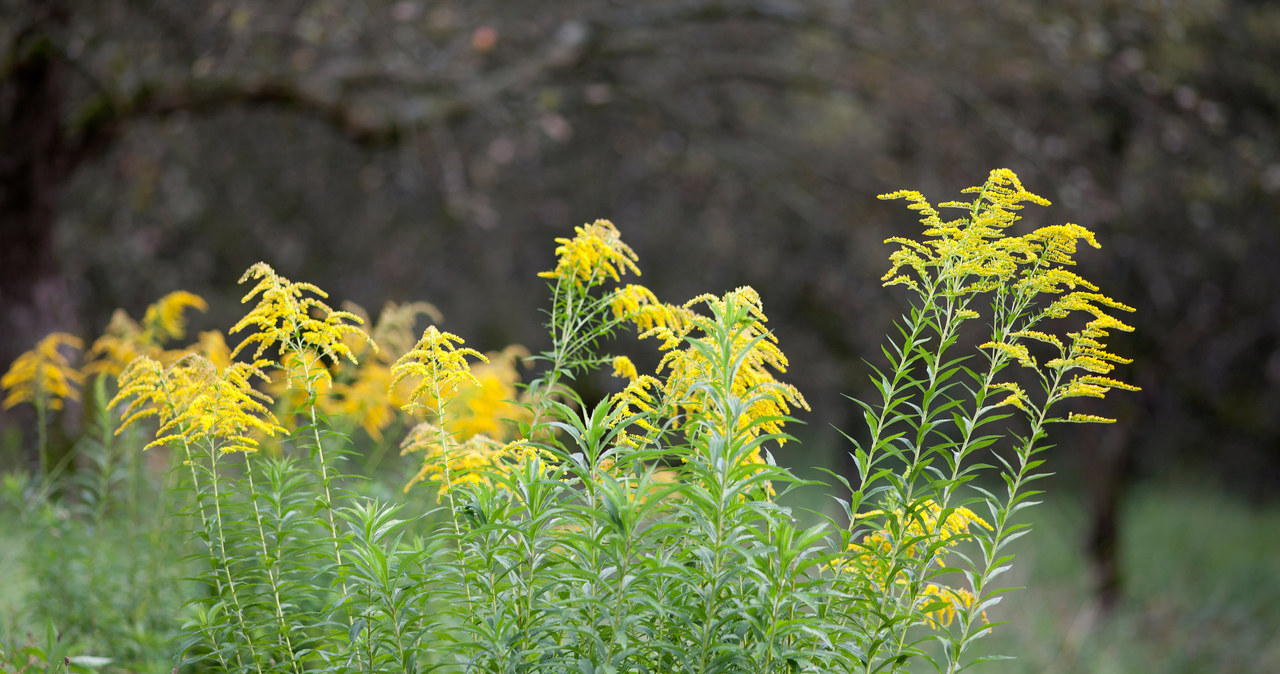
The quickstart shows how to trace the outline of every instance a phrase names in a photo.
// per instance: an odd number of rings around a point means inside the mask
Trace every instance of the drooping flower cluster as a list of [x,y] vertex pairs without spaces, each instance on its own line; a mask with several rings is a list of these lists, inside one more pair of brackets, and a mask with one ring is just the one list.
[[156,417],[159,423],[156,439],[143,448],[176,443],[194,444],[211,441],[223,453],[256,451],[259,446],[258,436],[271,436],[283,431],[267,406],[272,402],[270,397],[253,388],[252,379],[268,379],[261,367],[266,362],[236,363],[220,368],[203,356],[192,354],[167,367],[154,359],[144,356],[131,363],[119,377],[120,390],[109,406],[128,400],[117,434],[141,419]]
[[[788,360],[777,344],[777,337],[763,326],[767,321],[759,295],[752,287],[744,286],[719,297],[707,294],[695,298],[683,306],[690,318],[687,331],[657,325],[640,336],[661,339],[660,348],[665,352],[657,368],[658,375],[666,373],[662,388],[664,397],[690,415],[701,414],[706,408],[706,394],[700,383],[709,380],[717,370],[716,359],[733,364],[731,393],[749,403],[738,423],[750,438],[762,433],[781,434],[783,421],[793,408],[809,409],[804,397],[793,385],[778,381],[773,372],[786,373]],[[717,316],[725,316],[734,313],[741,315],[743,319],[733,328],[731,351],[726,355],[715,337]],[[712,315],[706,316],[694,312],[692,306],[704,304]]]
[[66,333],[54,332],[41,339],[34,348],[20,355],[0,379],[0,386],[6,393],[2,408],[7,409],[24,402],[41,405],[54,410],[62,409],[64,400],[79,400],[79,387],[83,382],[84,376],[72,366],[62,348],[78,350],[84,347],[81,339]]
[[443,497],[456,488],[467,485],[492,484],[492,476],[509,473],[519,462],[534,458],[547,460],[545,453],[526,441],[519,439],[503,443],[482,434],[477,434],[459,442],[450,437],[439,425],[425,421],[412,429],[401,444],[401,454],[422,453],[422,466],[403,488],[405,492],[421,481],[437,485],[438,497]]
[[[927,499],[917,503],[913,508],[878,509],[857,515],[855,521],[881,520],[879,527],[848,545],[844,557],[831,566],[837,574],[856,573],[880,593],[893,586],[904,587],[911,581],[911,577],[899,560],[911,559],[941,567],[945,566],[945,558],[949,550],[970,537],[969,531],[974,525],[991,531],[991,525],[968,508],[962,506],[944,510],[935,500]],[[945,602],[945,606],[928,612],[925,619],[937,629],[950,623],[960,608],[971,606],[975,599],[971,591],[926,581],[916,599],[919,606],[926,606],[937,601]]]
[[[885,285],[905,284],[925,296],[952,297],[958,302],[957,319],[976,317],[968,303],[976,294],[993,292],[1006,315],[1019,317],[1021,324],[1011,330],[999,332],[979,347],[989,351],[994,364],[1012,361],[1027,369],[1048,371],[1054,377],[1046,379],[1047,405],[1072,397],[1102,397],[1113,388],[1137,390],[1132,386],[1105,376],[1119,363],[1131,362],[1108,351],[1102,340],[1111,330],[1132,331],[1130,327],[1111,313],[1134,309],[1098,292],[1098,287],[1067,267],[1075,265],[1074,257],[1081,241],[1096,248],[1100,245],[1091,231],[1076,224],[1043,226],[1023,236],[1011,236],[1006,230],[1020,218],[1016,213],[1026,204],[1049,205],[1048,200],[1026,191],[1014,173],[1007,169],[993,170],[985,184],[963,190],[976,196],[973,200],[940,204],[939,208],[964,208],[966,216],[948,221],[918,192],[904,190],[880,196],[884,199],[904,199],[922,216],[923,242],[899,236],[886,240],[900,246],[891,256],[892,267],[884,276]],[[1034,328],[1042,321],[1066,317],[1079,311],[1093,316],[1081,331],[1067,333],[1069,343]],[[1011,393],[1001,403],[1026,409],[1030,398],[1015,382],[992,383],[988,388]],[[1057,356],[1040,365],[1027,342],[1050,344]],[[1065,421],[1107,422],[1112,420],[1090,415],[1071,414]],[[1053,385],[1071,370],[1083,370],[1086,374],[1074,375],[1063,385]],[[1057,296],[1045,306],[1036,308],[1042,296]],[[912,274],[899,273],[906,267]]]
[[[928,285],[939,284],[943,293],[957,294],[993,290],[1018,271],[1019,265],[1029,261],[1029,256],[1020,239],[1005,236],[1005,230],[1020,218],[1016,213],[1027,203],[1049,205],[1044,198],[1026,191],[1014,173],[1006,168],[992,171],[986,185],[963,190],[980,195],[971,202],[951,202],[940,204],[940,208],[959,208],[967,210],[969,216],[943,222],[940,213],[919,192],[906,190],[880,195],[880,199],[903,199],[910,202],[909,208],[921,214],[924,242],[902,237],[892,237],[885,242],[899,244],[900,248],[889,256],[892,266],[883,279],[887,285],[902,284],[918,289],[921,283]],[[904,267],[912,269],[914,276],[898,273]]]
[[86,355],[85,373],[117,376],[138,357],[147,356],[166,364],[172,363],[193,351],[214,358],[222,358],[225,342],[220,332],[214,331],[201,333],[196,344],[180,349],[165,349],[165,343],[185,338],[187,328],[186,309],[207,310],[207,303],[199,296],[184,290],[179,290],[165,295],[146,308],[142,322],[137,322],[124,311],[119,309],[114,312],[103,334],[94,341]]
[[461,386],[456,393],[451,407],[447,410],[450,428],[460,440],[482,435],[502,441],[513,440],[519,422],[529,420],[529,409],[521,404],[522,398],[517,388],[520,378],[515,366],[521,359],[529,357],[528,351],[515,344],[500,352],[487,354],[484,361],[473,365],[471,371],[475,381]]
[[257,345],[253,355],[256,359],[273,346],[300,352],[309,351],[336,359],[345,357],[353,363],[357,361],[346,339],[353,336],[372,345],[372,340],[358,326],[364,322],[360,317],[348,311],[335,311],[323,301],[328,294],[310,283],[293,282],[277,274],[267,263],[259,262],[250,267],[241,278],[240,283],[257,280],[256,284],[241,300],[244,304],[257,298],[258,302],[250,312],[232,327],[231,334],[250,327],[255,328],[233,350],[232,357],[253,343]]
[[636,265],[637,255],[628,245],[622,242],[619,232],[612,222],[603,219],[575,228],[576,235],[572,238],[557,238],[558,247],[555,252],[558,260],[555,270],[540,273],[539,277],[555,279],[585,287],[597,285],[608,279],[619,281],[621,273],[628,271],[639,275],[640,271]]

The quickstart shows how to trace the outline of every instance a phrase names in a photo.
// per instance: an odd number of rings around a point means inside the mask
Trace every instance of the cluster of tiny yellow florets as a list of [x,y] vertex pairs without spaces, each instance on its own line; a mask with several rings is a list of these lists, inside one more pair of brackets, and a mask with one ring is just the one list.
[[[953,294],[992,290],[1016,273],[1020,265],[1032,259],[1021,239],[1006,237],[1005,230],[1020,218],[1016,213],[1027,203],[1048,205],[1048,200],[1025,190],[1015,174],[1007,169],[993,170],[985,185],[963,191],[980,195],[971,202],[950,202],[939,205],[944,208],[963,208],[969,216],[943,222],[939,212],[919,192],[906,190],[880,195],[880,199],[903,199],[911,203],[908,208],[921,213],[925,242],[896,236],[886,241],[901,246],[890,257],[892,267],[884,276],[887,285],[902,284],[919,290],[921,283],[940,285],[943,292]],[[904,267],[912,269],[915,277],[898,273]]]
[[86,356],[85,373],[118,376],[136,357],[147,356],[168,365],[192,352],[200,353],[215,360],[221,366],[230,360],[222,333],[215,331],[201,332],[196,343],[185,348],[166,350],[165,345],[169,341],[184,339],[187,330],[186,309],[207,310],[207,303],[199,296],[184,290],[179,290],[165,295],[146,308],[143,320],[139,323],[121,309],[115,311],[102,335],[95,339]]
[[63,348],[78,350],[84,347],[82,340],[70,334],[54,332],[41,339],[33,349],[20,355],[0,379],[0,386],[7,392],[2,407],[7,409],[23,402],[44,406],[48,409],[62,409],[64,399],[79,400],[79,388],[85,376],[72,366]]
[[[640,337],[658,338],[663,355],[656,370],[661,379],[637,373],[629,359],[614,358],[615,373],[630,380],[625,389],[615,397],[617,423],[633,424],[646,433],[655,434],[660,430],[651,418],[662,410],[673,414],[672,427],[680,426],[678,411],[686,418],[697,418],[708,411],[707,396],[703,384],[714,377],[721,356],[719,340],[715,338],[717,316],[739,314],[744,318],[733,333],[729,362],[737,363],[730,386],[733,395],[747,402],[746,408],[737,420],[737,429],[751,439],[763,433],[777,435],[779,443],[785,442],[781,427],[793,408],[808,409],[808,403],[795,387],[777,380],[774,373],[785,373],[788,363],[774,335],[763,326],[767,320],[758,293],[750,287],[742,287],[718,297],[713,295],[702,295],[679,307],[667,307],[660,312],[644,310],[659,305],[656,301],[642,304],[640,310],[624,315],[644,329]],[[747,464],[766,465],[760,446],[756,444],[746,459]],[[643,439],[624,431],[619,436],[620,443],[637,446]],[[712,317],[702,315],[693,309],[700,304],[710,310]]]
[[372,345],[372,340],[357,326],[363,322],[360,317],[348,311],[335,311],[323,301],[328,294],[310,283],[293,282],[277,274],[267,263],[259,262],[249,268],[241,278],[240,283],[257,280],[256,284],[242,299],[242,304],[258,299],[254,308],[231,329],[232,334],[250,327],[255,329],[233,349],[232,357],[253,343],[257,345],[254,355],[255,360],[273,346],[299,352],[310,351],[337,359],[341,357],[357,362],[346,338],[353,336]]
[[572,238],[557,238],[558,247],[555,252],[558,260],[555,270],[539,273],[540,277],[555,279],[587,287],[598,285],[608,279],[619,281],[621,273],[628,271],[639,275],[639,270],[635,263],[638,258],[635,252],[623,242],[616,227],[609,220],[598,220],[593,223],[574,228],[576,235]]
[[[1029,311],[1023,328],[982,344],[997,364],[1009,360],[1030,369],[1044,368],[1062,375],[1071,370],[1085,370],[1049,393],[1048,403],[1074,397],[1101,397],[1114,388],[1138,390],[1132,386],[1105,376],[1117,364],[1131,361],[1108,352],[1102,340],[1112,330],[1133,331],[1110,312],[1134,309],[1097,292],[1098,287],[1070,269],[1079,243],[1100,247],[1092,231],[1075,224],[1043,226],[1023,236],[1010,236],[1005,230],[1020,218],[1016,213],[1026,204],[1049,205],[1047,200],[1026,190],[1013,172],[1007,169],[993,170],[985,184],[964,190],[977,195],[972,201],[944,203],[938,207],[964,208],[966,217],[944,222],[938,211],[917,191],[900,191],[880,196],[885,199],[905,199],[922,217],[924,242],[896,236],[886,241],[900,246],[891,256],[892,267],[884,278],[886,285],[903,284],[925,294],[963,298],[1007,287],[1021,311],[1042,295],[1057,296],[1044,309]],[[1069,342],[1030,328],[1041,321],[1066,317],[1080,311],[1092,316],[1082,331],[1068,333]],[[1010,393],[1001,403],[1027,409],[1028,395],[1014,383],[993,384],[990,388]],[[1040,365],[1027,345],[1030,340],[1053,346],[1057,356]],[[1101,417],[1073,414],[1065,420],[1087,422],[1112,421]],[[957,312],[956,318],[974,318],[978,314],[967,307]],[[905,267],[914,274],[898,273]]]
[[489,362],[484,355],[470,348],[459,348],[465,341],[455,334],[440,331],[434,326],[428,326],[413,349],[401,356],[392,368],[392,387],[408,377],[416,378],[419,384],[409,393],[404,409],[409,410],[424,406],[430,414],[441,414],[445,404],[464,383],[480,385],[467,360],[469,358],[483,362]]
[[[729,362],[740,362],[733,374],[731,394],[750,402],[739,423],[751,438],[763,433],[781,434],[783,421],[793,408],[809,409],[804,397],[794,386],[778,381],[773,372],[786,373],[788,360],[777,344],[777,337],[763,326],[767,321],[758,292],[748,286],[727,293],[722,297],[703,295],[693,299],[683,307],[688,310],[696,303],[704,304],[713,314],[724,315],[734,307],[745,310],[746,318],[734,333]],[[694,313],[691,323],[703,333],[695,338],[664,327],[656,327],[641,335],[656,337],[664,342],[660,346],[665,352],[657,368],[659,374],[666,372],[662,395],[693,416],[705,411],[705,396],[699,384],[709,379],[714,371],[712,359],[721,359],[720,346],[713,337],[715,319]]]
[[[892,585],[906,585],[911,578],[898,559],[915,559],[941,567],[949,550],[968,538],[971,527],[975,526],[991,530],[990,524],[968,508],[962,506],[945,509],[932,499],[919,502],[913,509],[875,510],[860,514],[854,520],[882,520],[881,527],[848,545],[844,557],[831,566],[838,573],[858,573],[881,592]],[[935,583],[925,583],[917,600],[921,607],[941,600],[945,605],[926,614],[926,620],[937,629],[953,621],[958,608],[972,606],[974,599],[972,592]]]
[[437,485],[439,498],[460,486],[484,484],[493,484],[493,476],[509,473],[514,465],[529,459],[547,460],[546,452],[522,439],[505,442],[497,441],[484,434],[477,434],[460,441],[454,440],[442,427],[430,422],[423,422],[412,429],[401,444],[401,454],[422,453],[422,463],[419,470],[403,488],[406,492],[417,483],[427,481]]
[[192,354],[167,367],[146,355],[129,364],[119,378],[120,390],[109,406],[128,400],[118,433],[139,420],[154,417],[159,421],[156,439],[145,448],[181,442],[190,445],[207,441],[215,444],[223,453],[256,451],[259,445],[258,437],[271,436],[283,430],[267,406],[273,401],[254,387],[251,379],[267,380],[267,376],[261,367],[267,363],[234,363],[220,369],[204,356]]
[[459,387],[448,410],[449,428],[460,440],[481,434],[504,442],[514,439],[515,430],[520,422],[529,420],[530,412],[517,388],[520,378],[515,365],[530,354],[523,347],[513,345],[500,352],[486,354],[484,362],[474,364],[471,369],[475,382]]
[[615,320],[630,322],[640,334],[656,329],[664,329],[675,335],[687,334],[693,328],[694,312],[686,306],[677,306],[663,303],[646,287],[634,284],[628,284],[614,292],[610,300],[610,308]]
[[[412,349],[418,334],[414,327],[419,317],[425,315],[438,322],[441,318],[437,308],[425,302],[403,303],[388,302],[383,308],[367,339],[362,332],[349,332],[342,339],[359,364],[352,368],[343,360],[318,362],[313,358],[309,368],[303,367],[302,358],[290,351],[281,358],[285,371],[294,373],[295,379],[308,369],[314,373],[312,389],[319,395],[316,399],[317,407],[328,415],[349,419],[362,428],[375,440],[382,440],[385,432],[399,416],[401,408],[408,403],[408,394],[418,382],[411,380],[402,380],[394,386],[391,368],[396,356]],[[274,379],[267,388],[286,409],[297,409],[308,401],[310,396],[305,390],[296,390],[287,377]],[[350,302],[343,304],[343,309],[358,317],[362,324],[372,323],[362,307]]]

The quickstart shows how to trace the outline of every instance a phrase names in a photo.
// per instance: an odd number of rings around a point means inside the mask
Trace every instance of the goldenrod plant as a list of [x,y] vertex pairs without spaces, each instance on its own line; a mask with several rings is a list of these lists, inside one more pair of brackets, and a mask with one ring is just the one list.
[[[1091,232],[1071,224],[1012,233],[1021,207],[1048,203],[1025,190],[1011,171],[997,170],[965,200],[934,206],[916,192],[894,192],[922,217],[920,235],[896,237],[886,284],[904,287],[914,298],[872,374],[879,398],[860,402],[867,426],[847,431],[856,473],[834,477],[844,515],[801,525],[789,504],[800,481],[786,467],[793,413],[810,409],[802,393],[785,379],[788,362],[755,289],[743,287],[669,304],[638,283],[640,259],[608,220],[585,224],[557,242],[555,267],[543,274],[551,293],[547,349],[532,355],[518,346],[486,354],[438,327],[439,313],[427,304],[390,306],[368,334],[362,309],[332,310],[319,287],[288,280],[262,262],[245,272],[250,310],[230,331],[245,334],[233,350],[214,332],[182,356],[157,346],[185,331],[173,317],[203,304],[179,295],[135,325],[120,318],[92,352],[101,372],[129,353],[137,356],[119,370],[119,392],[102,409],[121,418],[121,429],[154,429],[136,451],[173,451],[172,519],[188,530],[195,583],[189,584],[170,667],[237,672],[906,672],[921,662],[951,673],[976,664],[973,642],[999,627],[1009,544],[1030,525],[1015,516],[1033,503],[1051,423],[1110,421],[1066,403],[1132,387],[1108,376],[1125,361],[1104,344],[1111,331],[1130,329],[1115,314],[1128,310],[1071,269],[1078,243],[1098,245]],[[375,442],[402,431],[401,450],[415,462],[395,490],[370,488],[345,459],[363,444],[345,435],[359,427]],[[657,367],[650,373],[605,346],[628,333],[653,348]],[[616,394],[586,401],[576,384],[592,371],[619,377]],[[434,321],[418,336],[413,324],[421,315]]]
[[31,350],[19,356],[0,379],[0,385],[5,391],[3,408],[7,409],[21,403],[28,403],[34,406],[37,416],[37,444],[40,476],[48,475],[50,469],[47,453],[47,418],[49,410],[62,410],[65,400],[80,400],[79,389],[84,379],[84,375],[72,367],[63,349],[79,350],[83,348],[82,340],[66,333],[56,332],[45,337]]

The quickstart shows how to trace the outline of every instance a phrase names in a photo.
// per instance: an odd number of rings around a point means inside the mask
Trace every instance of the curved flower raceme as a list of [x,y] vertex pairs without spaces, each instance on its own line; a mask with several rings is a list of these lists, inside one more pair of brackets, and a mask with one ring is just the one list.
[[459,348],[465,341],[455,334],[440,331],[434,326],[429,326],[412,350],[403,355],[392,368],[392,387],[409,377],[419,378],[419,383],[409,395],[403,409],[410,410],[416,407],[425,407],[430,413],[441,414],[445,404],[464,383],[479,385],[479,381],[472,372],[467,358],[488,363],[487,357],[471,348]]
[[621,274],[629,271],[638,275],[641,273],[636,265],[638,258],[635,252],[623,242],[616,227],[609,220],[598,220],[593,223],[575,228],[576,235],[572,239],[557,238],[557,265],[554,270],[540,273],[540,277],[561,280],[588,287],[603,283],[607,277],[619,282]]
[[[968,539],[973,526],[992,531],[992,526],[971,510],[962,506],[944,510],[935,500],[923,500],[911,509],[875,510],[857,515],[855,520],[883,520],[881,526],[848,545],[844,556],[830,567],[837,573],[856,573],[868,580],[877,591],[883,592],[892,586],[907,588],[912,578],[897,560],[902,558],[924,560],[939,567],[943,567],[948,550]],[[951,623],[960,609],[971,607],[975,600],[973,592],[927,581],[922,586],[916,601],[922,608],[940,601],[944,605],[925,614],[925,620],[936,629]]]
[[256,451],[260,443],[254,435],[272,436],[284,430],[267,407],[272,402],[271,398],[252,387],[252,378],[268,379],[261,368],[266,362],[236,363],[220,368],[203,356],[192,354],[167,367],[148,357],[141,357],[129,365],[119,378],[120,390],[109,406],[128,400],[117,434],[141,419],[157,417],[159,424],[155,439],[144,448],[180,442],[191,444],[207,441],[214,443],[223,453]]
[[335,311],[323,301],[328,294],[310,283],[293,282],[277,274],[267,263],[259,262],[250,267],[240,279],[240,284],[255,279],[257,284],[240,301],[246,303],[256,298],[258,302],[250,312],[232,327],[231,334],[250,327],[256,328],[238,344],[232,352],[233,357],[250,345],[257,344],[253,357],[257,359],[268,349],[277,345],[292,351],[314,351],[334,359],[345,358],[354,363],[358,362],[346,338],[354,337],[370,345],[374,350],[378,348],[359,326],[364,320],[350,311]]
[[50,409],[62,409],[64,400],[79,400],[79,387],[83,382],[84,376],[70,365],[70,361],[62,351],[64,347],[76,350],[83,348],[83,341],[68,333],[54,332],[42,338],[35,347],[19,356],[0,380],[0,386],[6,393],[2,408],[7,409],[24,402],[45,405]]
[[[83,369],[86,374],[109,374],[117,377],[134,359],[145,355],[167,364],[174,362],[193,350],[214,357],[221,333],[211,332],[201,333],[199,341],[186,349],[165,350],[164,345],[168,342],[185,338],[187,329],[186,309],[207,311],[207,303],[198,295],[182,290],[169,293],[147,307],[142,322],[137,322],[120,308],[113,313],[106,329],[92,344],[86,356],[87,362]],[[220,335],[216,340],[214,334]]]
[[[885,241],[900,246],[891,256],[891,268],[883,278],[885,285],[906,285],[926,296],[947,297],[957,302],[955,317],[961,320],[978,316],[967,303],[980,293],[994,293],[1003,312],[1020,319],[1020,325],[998,333],[982,345],[996,367],[1007,361],[1038,372],[1048,372],[1046,405],[1074,397],[1102,397],[1112,389],[1137,390],[1134,386],[1106,377],[1116,363],[1131,362],[1108,351],[1102,340],[1113,330],[1132,331],[1132,327],[1115,317],[1114,311],[1130,312],[1135,309],[1098,292],[1097,286],[1067,267],[1075,265],[1075,254],[1080,244],[1101,247],[1092,231],[1075,224],[1044,226],[1022,236],[1011,236],[1006,230],[1019,219],[1017,212],[1027,204],[1049,205],[1046,199],[1025,190],[1015,173],[1007,169],[993,169],[984,185],[968,188],[963,192],[978,195],[971,201],[947,202],[935,208],[918,192],[904,190],[879,196],[883,199],[905,199],[922,216],[923,242],[896,236]],[[1064,318],[1079,312],[1092,317],[1081,331],[1066,333],[1067,341],[1033,328],[1047,320]],[[1004,390],[1010,393],[999,405],[1012,405],[1025,410],[1031,400],[1016,382],[989,383],[988,390]],[[1048,344],[1056,353],[1042,363],[1030,350],[1029,342]],[[967,214],[960,218],[944,222],[938,208],[962,208]],[[1113,420],[1092,415],[1072,414],[1060,421],[1109,422]],[[1080,369],[1084,374],[1067,374]]]
[[465,485],[493,484],[492,476],[506,474],[519,462],[531,459],[547,460],[546,453],[524,440],[514,440],[504,443],[483,434],[477,434],[457,443],[446,435],[441,427],[428,421],[413,428],[401,444],[401,454],[422,453],[422,464],[419,470],[402,489],[406,492],[419,482],[429,482],[438,486],[438,498],[442,498],[452,490]]

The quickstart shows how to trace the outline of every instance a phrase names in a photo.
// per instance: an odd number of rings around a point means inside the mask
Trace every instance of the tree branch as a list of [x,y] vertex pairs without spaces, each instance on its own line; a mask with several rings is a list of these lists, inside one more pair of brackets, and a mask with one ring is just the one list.
[[482,76],[472,85],[450,93],[444,91],[411,93],[391,110],[362,103],[356,96],[344,95],[342,83],[312,82],[281,76],[254,78],[235,77],[192,79],[144,85],[129,95],[99,95],[90,99],[74,117],[73,136],[78,138],[81,154],[94,153],[131,123],[143,118],[161,118],[180,113],[209,114],[236,107],[265,107],[282,109],[325,122],[355,144],[384,147],[397,143],[408,131],[456,118],[490,102],[505,93],[527,87],[550,72],[574,65],[584,55],[589,33],[584,23],[571,21],[561,25],[547,45],[531,56]]

